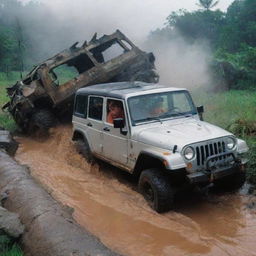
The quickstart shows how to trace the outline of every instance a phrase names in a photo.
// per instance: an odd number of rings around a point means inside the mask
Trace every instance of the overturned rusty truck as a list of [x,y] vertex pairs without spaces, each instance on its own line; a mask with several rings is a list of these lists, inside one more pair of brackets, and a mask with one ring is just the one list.
[[98,39],[96,33],[89,43],[85,42],[79,47],[77,43],[42,63],[34,67],[30,73],[22,80],[6,90],[11,100],[3,106],[3,110],[8,110],[11,114],[18,125],[23,131],[30,131],[37,128],[46,129],[51,127],[55,124],[57,119],[69,116],[72,112],[74,95],[77,89],[95,84],[101,83],[123,81],[132,81],[157,82],[159,77],[155,71],[154,63],[155,59],[153,53],[147,53],[142,51],[131,42],[124,34],[118,30],[110,35],[105,35]]

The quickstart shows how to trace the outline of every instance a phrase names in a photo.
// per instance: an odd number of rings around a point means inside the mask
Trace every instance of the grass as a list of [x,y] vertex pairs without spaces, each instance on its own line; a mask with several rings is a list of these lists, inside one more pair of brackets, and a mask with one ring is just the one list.
[[209,122],[219,126],[225,129],[230,129],[234,123],[238,120],[244,120],[247,122],[254,122],[256,114],[256,92],[250,91],[236,91],[232,90],[227,92],[215,93],[211,93],[193,92],[192,95],[195,102],[197,106],[201,105],[205,105],[205,111],[204,116],[205,120]]
[[0,256],[23,256],[23,253],[19,246],[15,243],[11,248],[7,248],[2,251],[0,251]]
[[6,235],[7,234],[1,233],[0,236],[0,256],[23,256],[22,250],[20,248],[17,243],[13,241],[13,239]]
[[6,92],[6,87],[10,86],[16,83],[16,81],[20,79],[20,74],[17,72],[9,72],[11,73],[7,76],[5,73],[1,72],[0,73],[0,127],[3,127],[8,130],[13,131],[17,128],[16,127],[15,123],[12,118],[8,113],[4,113],[1,108],[5,103],[9,101],[9,99]]

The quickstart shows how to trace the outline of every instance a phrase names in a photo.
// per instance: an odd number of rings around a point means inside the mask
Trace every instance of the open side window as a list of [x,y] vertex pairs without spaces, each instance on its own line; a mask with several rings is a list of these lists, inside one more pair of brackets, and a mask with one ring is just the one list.
[[125,120],[125,116],[123,102],[120,100],[111,99],[107,99],[106,110],[107,115],[106,116],[106,122],[113,125],[114,119],[119,118],[123,118],[121,119]]
[[70,60],[65,63],[54,68],[50,70],[49,74],[55,85],[62,85],[78,76],[82,73],[94,67],[95,66],[91,59],[86,55],[88,54],[82,54]]
[[103,63],[113,59],[119,56],[128,51],[130,49],[122,44],[120,44],[118,40],[114,39],[90,50],[94,57],[99,63]]

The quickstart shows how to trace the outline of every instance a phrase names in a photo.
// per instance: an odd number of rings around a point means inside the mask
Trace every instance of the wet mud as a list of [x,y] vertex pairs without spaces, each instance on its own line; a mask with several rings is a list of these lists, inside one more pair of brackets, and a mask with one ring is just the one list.
[[74,209],[73,216],[79,223],[96,236],[108,247],[124,255],[131,256],[164,256],[173,255],[177,256],[184,255],[197,256],[195,255],[234,256],[255,256],[256,240],[256,211],[247,207],[251,199],[247,196],[236,194],[217,194],[211,193],[207,198],[191,193],[177,202],[175,210],[164,214],[159,214],[151,210],[143,198],[136,190],[136,183],[131,176],[120,171],[115,168],[101,162],[96,163],[92,165],[88,165],[81,155],[77,154],[71,139],[72,130],[70,125],[51,129],[49,138],[37,138],[21,137],[15,138],[21,143],[15,158],[20,162],[30,167],[32,176],[39,180],[53,197]]

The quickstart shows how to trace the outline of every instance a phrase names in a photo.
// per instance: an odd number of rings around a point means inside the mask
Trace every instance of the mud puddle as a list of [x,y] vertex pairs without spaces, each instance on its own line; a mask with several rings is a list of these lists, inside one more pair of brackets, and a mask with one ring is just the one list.
[[64,204],[74,208],[73,216],[77,221],[95,235],[107,246],[123,255],[136,256],[185,255],[189,256],[202,255],[238,255],[249,256],[256,255],[255,248],[256,236],[256,224],[255,211],[251,210],[246,207],[250,199],[246,196],[228,194],[218,195],[211,194],[209,198],[203,198],[193,195],[179,203],[176,210],[165,214],[158,214],[149,208],[141,195],[136,192],[136,185],[129,175],[122,174],[112,167],[102,163],[98,163],[91,166],[87,164],[81,156],[77,154],[71,141],[71,127],[63,126],[52,130],[50,137],[46,140],[21,137],[16,139],[21,143],[16,158],[21,163],[30,166],[31,174],[44,185],[53,196]]

